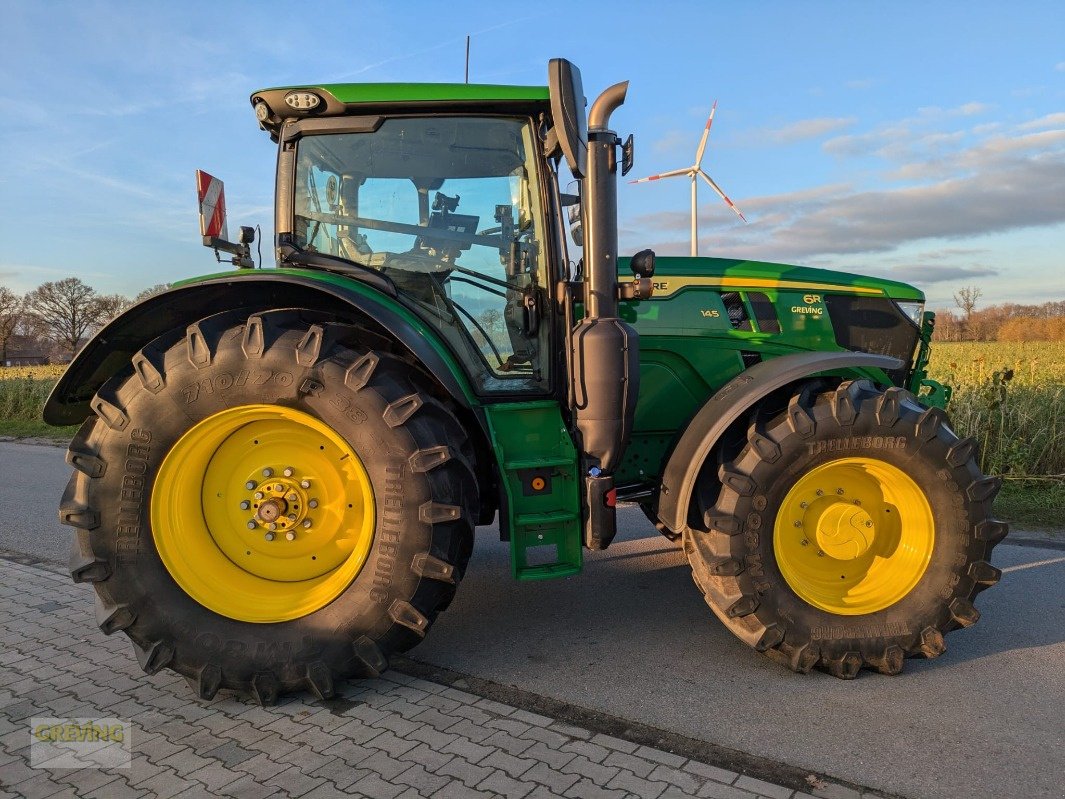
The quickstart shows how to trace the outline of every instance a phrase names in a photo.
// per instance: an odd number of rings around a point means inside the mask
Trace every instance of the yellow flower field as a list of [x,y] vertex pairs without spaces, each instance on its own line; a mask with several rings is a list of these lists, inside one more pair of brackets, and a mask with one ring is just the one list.
[[16,366],[10,367],[0,366],[0,381],[21,379],[42,380],[48,380],[57,381],[66,367],[62,365],[48,365],[46,366]]
[[1036,385],[1050,383],[1065,385],[1065,342],[934,342],[931,367],[932,377],[945,380],[955,379],[959,384],[983,383],[990,380],[994,371],[1009,368],[1014,369],[1013,382]]
[[929,376],[953,386],[955,393],[948,409],[955,429],[961,435],[973,435],[981,445],[981,467],[986,473],[1006,475],[1065,475],[1065,342],[947,342],[934,344]]

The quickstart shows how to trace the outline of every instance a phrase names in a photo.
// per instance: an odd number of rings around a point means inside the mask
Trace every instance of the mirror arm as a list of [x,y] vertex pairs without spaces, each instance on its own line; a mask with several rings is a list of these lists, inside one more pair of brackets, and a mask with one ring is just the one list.
[[[255,264],[251,256],[250,243],[234,243],[217,237],[203,236],[203,246],[211,247],[214,251],[217,263],[230,263],[240,268],[254,268]],[[233,254],[233,258],[222,259],[219,251]]]
[[618,300],[636,300],[649,299],[653,294],[653,282],[651,278],[637,278],[629,283],[623,283],[618,285]]

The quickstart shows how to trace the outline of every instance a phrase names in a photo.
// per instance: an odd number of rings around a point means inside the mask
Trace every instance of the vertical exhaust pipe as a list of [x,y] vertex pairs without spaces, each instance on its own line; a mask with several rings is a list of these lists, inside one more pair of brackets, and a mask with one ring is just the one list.
[[617,232],[617,148],[622,142],[609,127],[610,116],[624,101],[628,84],[624,81],[606,89],[593,103],[588,120],[587,171],[582,192],[584,237],[584,316],[573,331],[571,356],[575,423],[580,435],[584,469],[586,517],[584,521],[584,544],[592,549],[605,549],[616,533],[616,495],[613,476],[630,438],[639,384],[638,333],[618,317]]
[[586,319],[617,317],[617,205],[616,146],[620,143],[616,134],[608,128],[610,116],[625,101],[628,85],[628,81],[615,84],[604,91],[593,104],[589,114],[587,174],[585,179],[584,249],[586,281],[585,290]]

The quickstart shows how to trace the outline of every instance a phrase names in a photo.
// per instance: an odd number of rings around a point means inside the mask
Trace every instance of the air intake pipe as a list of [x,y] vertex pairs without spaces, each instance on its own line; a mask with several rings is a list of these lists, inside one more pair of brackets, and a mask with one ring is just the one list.
[[593,549],[605,549],[616,533],[614,474],[630,438],[639,386],[639,359],[638,334],[632,327],[617,317],[618,289],[617,260],[617,148],[621,142],[608,126],[611,114],[624,102],[628,83],[623,81],[605,90],[594,103],[589,113],[587,167],[582,194],[584,229],[584,315],[573,331],[571,355],[575,422],[580,436],[583,459],[586,516],[584,522],[585,545]]

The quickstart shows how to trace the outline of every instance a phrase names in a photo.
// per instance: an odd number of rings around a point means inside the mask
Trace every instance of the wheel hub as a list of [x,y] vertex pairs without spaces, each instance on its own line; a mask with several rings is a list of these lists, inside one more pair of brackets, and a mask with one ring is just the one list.
[[836,500],[827,506],[816,521],[815,528],[815,536],[819,547],[826,555],[839,560],[854,560],[867,552],[875,539],[876,533],[873,522],[869,514],[859,506]]
[[223,615],[247,621],[272,622],[296,618],[330,603],[357,575],[368,554],[373,536],[375,516],[373,494],[365,468],[349,444],[323,422],[305,413],[280,406],[256,405],[226,409],[187,431],[164,459],[152,496],[152,526],[158,552],[176,582],[201,604]]
[[782,500],[774,528],[774,552],[778,567],[789,587],[805,602],[835,614],[854,615],[872,613],[895,604],[913,589],[925,572],[934,547],[934,521],[928,498],[912,479],[899,468],[878,459],[857,457],[834,460],[816,467],[798,479]]
[[262,503],[255,515],[261,522],[268,523],[274,522],[284,515],[288,507],[283,499],[272,499]]
[[285,471],[291,471],[294,477],[272,477],[257,483],[250,479],[240,487],[234,486],[234,493],[241,498],[237,507],[254,511],[250,520],[258,527],[283,530],[293,529],[310,519],[311,505],[318,507],[319,502],[310,489],[304,489],[300,483],[314,484],[313,475],[296,476],[294,467],[287,467]]

